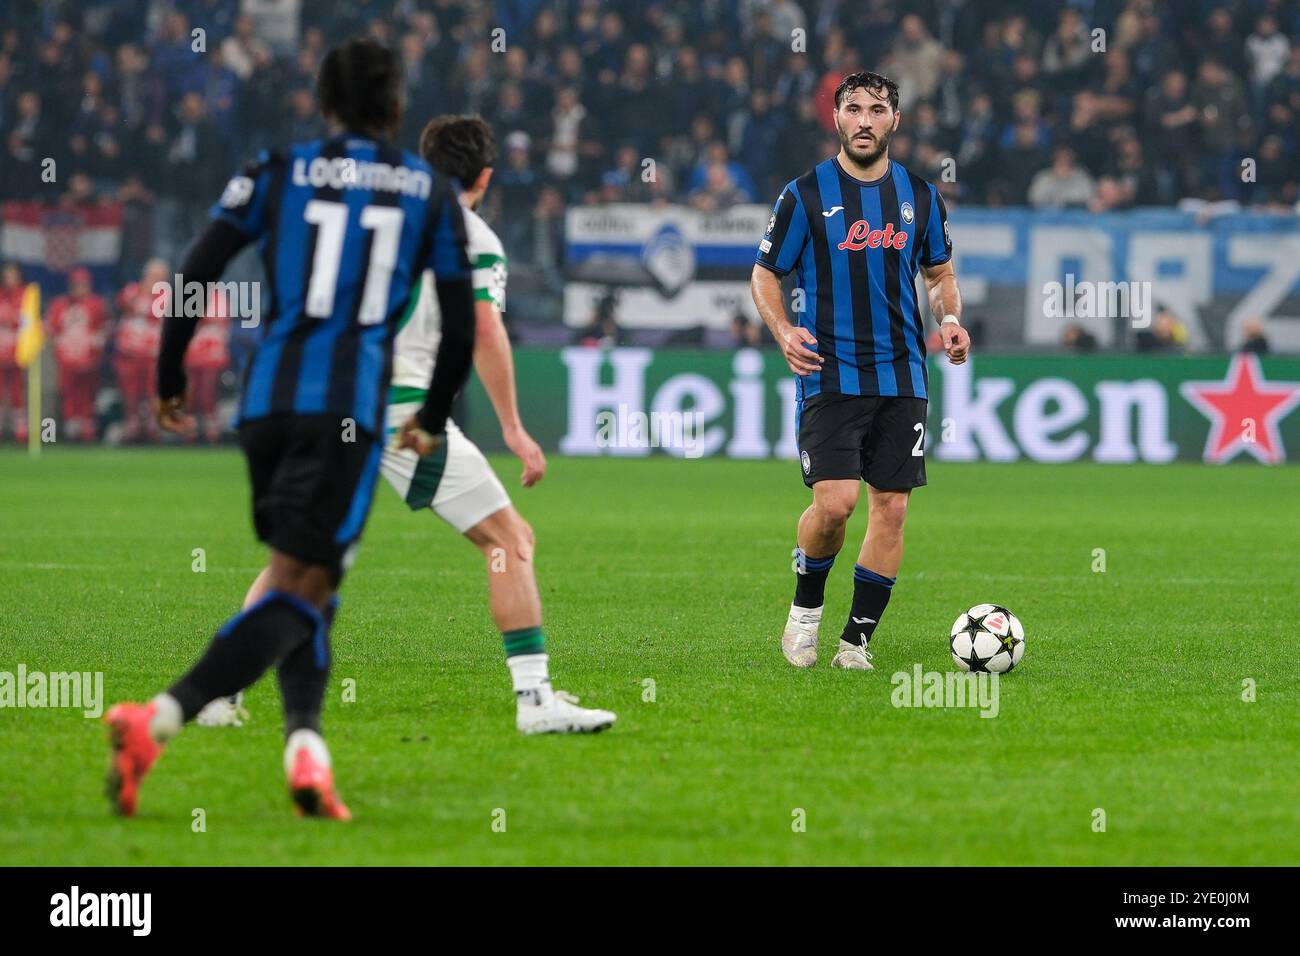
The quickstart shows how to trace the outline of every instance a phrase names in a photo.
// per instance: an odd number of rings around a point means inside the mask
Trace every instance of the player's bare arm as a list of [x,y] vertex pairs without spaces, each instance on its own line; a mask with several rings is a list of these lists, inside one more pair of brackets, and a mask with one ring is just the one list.
[[922,269],[926,285],[931,312],[940,323],[940,332],[944,350],[952,364],[959,365],[966,361],[970,348],[969,334],[960,324],[962,307],[960,292],[951,260]]
[[531,487],[541,480],[545,473],[546,461],[541,448],[523,426],[518,407],[512,348],[500,312],[492,302],[479,299],[475,302],[476,335],[474,354],[474,365],[488,395],[502,430],[502,436],[507,447],[525,466],[520,481],[524,487]]
[[783,299],[780,277],[770,270],[760,265],[755,265],[751,278],[751,291],[758,313],[780,347],[789,367],[794,374],[802,376],[819,371],[824,359],[816,352],[816,340],[809,331],[788,321]]

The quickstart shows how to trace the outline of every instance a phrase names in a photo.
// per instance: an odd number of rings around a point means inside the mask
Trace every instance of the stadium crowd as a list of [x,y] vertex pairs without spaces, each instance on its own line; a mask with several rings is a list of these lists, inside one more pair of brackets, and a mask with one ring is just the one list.
[[[181,252],[232,169],[266,149],[321,134],[313,92],[316,70],[330,43],[364,33],[392,46],[405,64],[407,111],[402,143],[410,148],[426,118],[441,112],[479,113],[496,128],[503,149],[483,213],[502,236],[515,274],[552,293],[562,286],[565,208],[580,201],[684,202],[705,210],[773,199],[789,176],[839,149],[831,115],[833,89],[843,74],[866,66],[898,79],[906,124],[893,141],[892,155],[940,185],[951,203],[1109,210],[1193,200],[1289,210],[1300,202],[1300,0],[1081,0],[1032,4],[1014,0],[419,0],[33,0],[0,8],[0,199],[31,199],[45,182],[51,201],[82,203],[113,199],[122,205],[121,252],[110,287],[88,290],[103,359],[128,394],[118,328],[134,314],[125,287]],[[50,158],[59,172],[52,182],[41,175]],[[1254,161],[1254,177],[1242,177],[1243,158]]]

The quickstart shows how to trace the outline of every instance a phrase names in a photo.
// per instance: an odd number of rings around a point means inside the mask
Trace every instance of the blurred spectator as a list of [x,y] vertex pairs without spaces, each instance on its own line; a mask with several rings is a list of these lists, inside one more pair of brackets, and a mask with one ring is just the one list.
[[526,132],[515,130],[504,137],[505,161],[493,175],[494,200],[499,203],[500,222],[497,228],[510,260],[528,261],[526,250],[530,217],[540,180],[539,174],[533,167],[531,157],[531,138]]
[[1098,348],[1098,341],[1096,336],[1077,323],[1069,324],[1064,330],[1061,341],[1064,348],[1069,351],[1081,354],[1088,354],[1095,353]]
[[1231,139],[1237,125],[1249,122],[1249,110],[1241,81],[1228,71],[1220,60],[1211,58],[1202,62],[1198,74],[1198,84],[1193,93],[1193,102],[1198,110],[1201,130],[1206,146],[1210,149],[1221,147]]
[[[1042,57],[1043,72],[1050,79],[1068,89],[1076,88],[1082,82],[1092,54],[1089,35],[1079,11],[1070,6],[1061,10],[1056,28],[1045,42]],[[1111,51],[1113,55],[1121,51]]]
[[1239,188],[1244,194],[1243,198],[1255,205],[1276,207],[1280,212],[1295,205],[1300,196],[1300,189],[1297,184],[1300,179],[1300,169],[1287,157],[1283,138],[1276,135],[1269,135],[1261,142],[1255,172],[1255,181],[1251,183],[1242,183]]
[[780,189],[776,179],[782,179],[776,168],[781,159],[785,135],[785,125],[782,115],[772,110],[770,94],[766,90],[756,89],[751,94],[748,108],[737,113],[734,126],[737,136],[736,154],[742,158],[742,164],[756,188],[763,195],[774,195]]
[[612,290],[604,295],[597,301],[592,321],[576,335],[578,344],[589,347],[611,348],[622,344],[623,334],[617,323],[616,316],[617,299]]
[[1269,343],[1266,337],[1264,322],[1258,318],[1249,318],[1243,325],[1243,340],[1238,348],[1239,352],[1261,355],[1267,355],[1270,351]]
[[1291,44],[1288,38],[1278,30],[1277,21],[1273,16],[1266,14],[1257,18],[1255,31],[1246,39],[1245,48],[1249,81],[1258,101],[1262,99],[1269,85],[1283,70],[1287,64],[1291,51]]
[[1102,170],[1111,157],[1111,151],[1107,133],[1111,127],[1102,114],[1101,99],[1095,90],[1084,89],[1072,96],[1068,131],[1060,138],[1073,148],[1076,160],[1089,170]]
[[242,82],[249,82],[260,63],[264,63],[270,54],[270,47],[256,34],[256,23],[252,16],[245,14],[235,19],[233,33],[223,41],[221,47],[224,62]]
[[1097,110],[1103,122],[1112,123],[1131,120],[1136,112],[1136,102],[1139,88],[1131,73],[1129,57],[1121,51],[1113,51],[1101,59],[1103,72],[1102,82],[1098,85]]
[[1128,190],[1121,181],[1111,176],[1102,176],[1097,181],[1095,193],[1086,206],[1089,211],[1099,213],[1113,211],[1129,207],[1131,203]]
[[1096,193],[1096,183],[1088,173],[1077,165],[1073,150],[1068,147],[1059,147],[1054,151],[1051,165],[1037,174],[1032,181],[1028,195],[1029,203],[1038,209],[1057,209],[1088,206]]
[[319,114],[314,94],[310,89],[299,87],[290,92],[287,97],[288,114],[284,119],[284,133],[282,139],[286,143],[309,141],[322,137],[326,131]]
[[1146,161],[1142,145],[1135,136],[1129,136],[1120,140],[1116,148],[1110,177],[1118,187],[1122,206],[1151,206],[1172,202],[1175,195],[1168,177],[1162,179],[1156,168]]
[[79,266],[69,274],[69,293],[56,297],[48,308],[47,320],[58,371],[58,388],[62,406],[63,425],[70,439],[92,442],[96,437],[96,418],[95,403],[100,381],[100,369],[107,335],[108,311],[103,298],[92,291],[90,271]]
[[725,210],[734,205],[747,201],[749,197],[735,184],[730,170],[726,164],[715,162],[707,167],[704,183],[690,194],[689,201],[694,208],[704,212],[716,212]]
[[774,106],[778,108],[793,109],[804,103],[811,103],[817,83],[817,77],[811,66],[810,58],[804,54],[792,52],[787,55],[784,68],[777,80],[773,92]]
[[543,144],[546,154],[546,168],[551,177],[562,185],[576,182],[584,169],[601,151],[588,110],[579,100],[578,90],[572,86],[564,86],[557,91],[555,105],[551,112],[549,134]]
[[[198,91],[202,95],[205,112],[216,127],[224,143],[235,135],[238,122],[237,96],[240,82],[237,75],[225,64],[221,48],[217,48],[209,53],[199,74],[201,85]],[[223,147],[222,154],[229,156],[229,152]]]
[[1145,109],[1148,125],[1154,127],[1155,137],[1153,147],[1157,152],[1175,157],[1189,150],[1194,140],[1198,111],[1190,96],[1186,74],[1179,69],[1171,69],[1162,77],[1159,88],[1151,90],[1148,94]]
[[40,181],[40,163],[55,153],[54,127],[43,114],[41,97],[35,90],[27,90],[18,94],[13,112],[13,119],[5,133],[4,144],[5,164],[11,172],[0,184],[8,196],[26,198],[31,192],[21,184]]
[[614,159],[615,165],[603,174],[599,196],[602,203],[647,201],[649,197],[648,184],[644,177],[648,175],[650,167],[643,164],[635,147],[629,144],[624,144],[616,151]]
[[733,316],[731,328],[733,346],[737,348],[759,348],[763,343],[762,331],[759,324],[751,319],[743,312],[738,312]]
[[228,174],[231,163],[220,133],[209,117],[202,96],[195,91],[182,95],[164,146],[164,169],[170,188],[158,210],[163,220],[160,230],[167,249],[180,249],[202,230],[207,220],[206,210],[215,199]]
[[730,159],[726,145],[720,140],[715,140],[708,145],[704,157],[692,170],[686,184],[686,188],[693,196],[696,192],[718,186],[715,171],[719,166],[727,175],[727,180],[739,197],[733,202],[747,202],[756,200],[756,192],[754,182],[743,165]]
[[933,95],[938,84],[944,52],[943,48],[929,32],[923,19],[918,14],[910,13],[903,17],[899,25],[899,33],[884,63],[884,69],[899,85],[899,108],[905,111],[920,101],[927,100]]
[[[152,440],[158,438],[158,431],[151,407],[157,358],[160,349],[164,306],[169,302],[172,309],[180,309],[184,303],[172,301],[172,278],[167,262],[154,258],[147,263],[140,279],[123,287],[116,298],[119,317],[114,331],[113,368],[122,397],[124,413],[124,441],[133,442],[146,435]],[[154,291],[159,282],[167,286],[166,291]]]
[[197,85],[197,76],[203,55],[196,50],[187,18],[182,12],[174,10],[165,15],[150,57],[151,69],[161,80],[168,100],[174,102],[186,93],[194,91]]
[[214,289],[208,301],[208,307],[197,328],[185,355],[185,368],[188,380],[192,413],[201,421],[205,440],[210,444],[219,443],[222,426],[217,413],[218,386],[222,372],[229,366],[229,350],[230,322],[228,303],[220,289]]
[[1155,316],[1149,328],[1138,330],[1135,335],[1136,351],[1146,353],[1184,353],[1189,338],[1186,328],[1173,311],[1164,306],[1157,306]]
[[554,186],[545,186],[539,191],[537,202],[531,218],[531,241],[528,246],[529,260],[549,289],[562,292],[563,280],[565,206],[560,192]]
[[116,283],[123,284],[140,271],[153,253],[154,243],[154,209],[156,205],[156,196],[146,188],[138,174],[128,173],[118,190],[115,198],[122,208],[122,228],[120,236],[120,253]]
[[[25,443],[28,435],[24,370],[17,365],[16,350],[18,334],[22,324],[21,304],[25,287],[20,269],[15,263],[5,263],[0,271],[0,409],[7,407],[12,436],[20,444]],[[5,417],[0,414],[0,431],[4,429]]]

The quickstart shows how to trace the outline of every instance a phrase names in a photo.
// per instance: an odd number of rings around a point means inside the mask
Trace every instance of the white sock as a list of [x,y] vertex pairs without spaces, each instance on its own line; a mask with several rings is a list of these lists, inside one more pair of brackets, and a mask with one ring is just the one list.
[[819,619],[821,617],[824,605],[816,608],[803,608],[796,605],[792,604],[790,611],[790,617],[811,615]]
[[317,761],[327,768],[331,767],[331,758],[327,747],[322,737],[314,731],[306,728],[301,728],[290,734],[286,742],[284,756],[284,764],[286,776],[292,772],[293,757],[299,749],[305,747]]
[[545,653],[519,655],[508,657],[506,663],[511,672],[513,687],[519,706],[547,704],[552,695],[548,671],[549,656]]
[[151,702],[155,705],[156,711],[149,724],[149,734],[157,743],[165,743],[177,734],[182,727],[182,710],[178,701],[167,692],[158,694]]

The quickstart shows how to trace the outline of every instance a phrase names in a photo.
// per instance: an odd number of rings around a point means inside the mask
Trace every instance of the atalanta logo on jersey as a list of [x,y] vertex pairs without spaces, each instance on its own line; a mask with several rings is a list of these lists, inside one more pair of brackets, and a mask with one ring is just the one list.
[[811,466],[809,453],[806,450],[801,452],[801,460],[802,470],[806,476],[810,473]]
[[908,202],[904,202],[901,206],[901,216],[904,223],[909,225],[913,222],[914,216],[913,206]]

